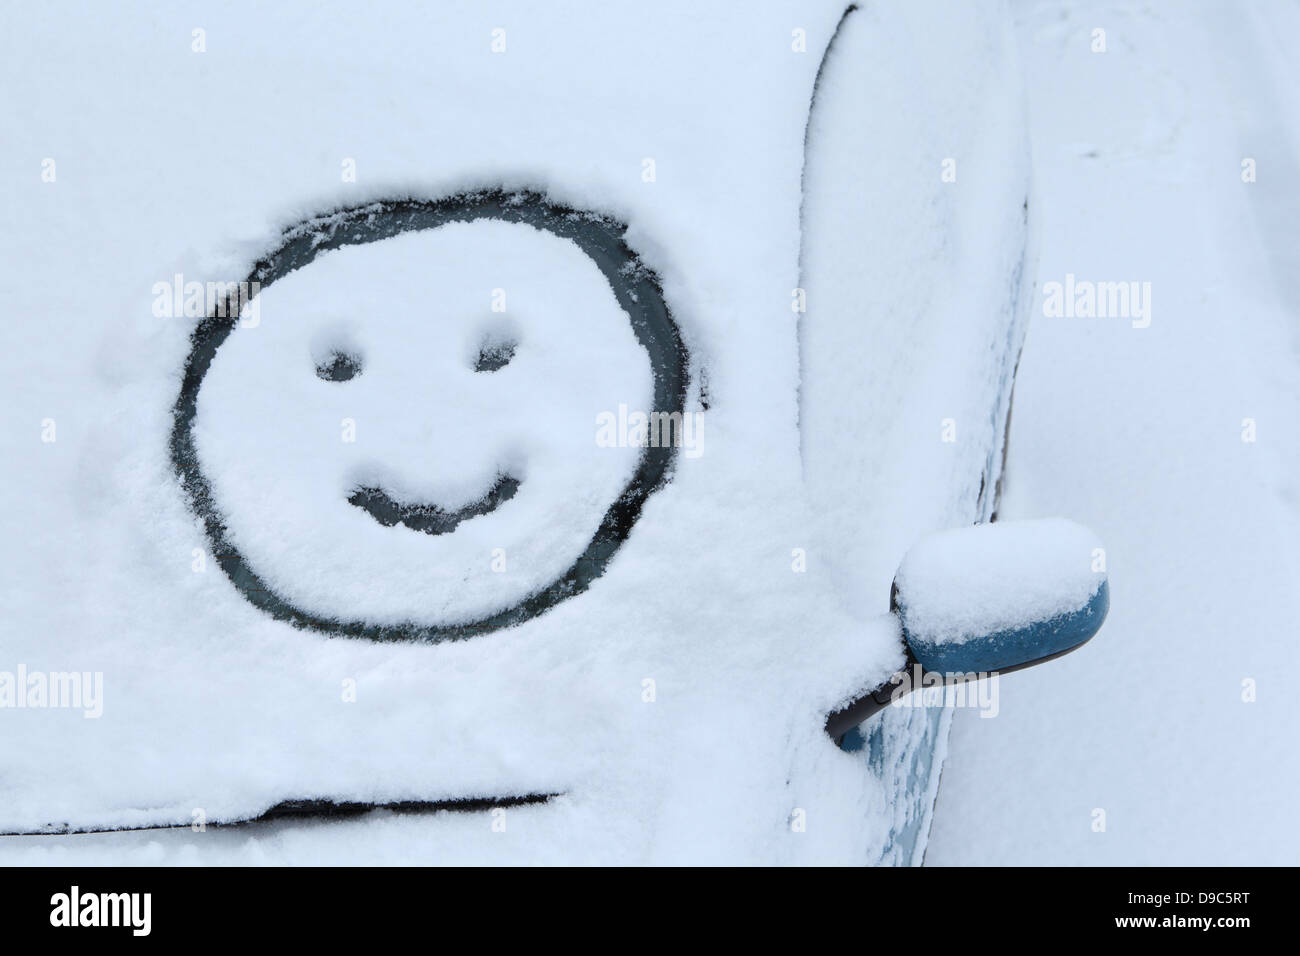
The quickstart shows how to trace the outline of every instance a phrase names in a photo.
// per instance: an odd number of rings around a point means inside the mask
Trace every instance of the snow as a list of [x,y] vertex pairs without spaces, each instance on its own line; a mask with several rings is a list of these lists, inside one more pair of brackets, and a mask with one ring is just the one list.
[[[0,54],[24,91],[0,104],[13,143],[0,157],[4,273],[2,474],[0,670],[102,672],[102,713],[32,708],[0,712],[0,830],[167,825],[167,831],[0,838],[3,863],[917,863],[1053,862],[1283,862],[1292,845],[1295,718],[1284,687],[1294,659],[1296,507],[1295,207],[1294,69],[1279,47],[1297,26],[1293,8],[1019,6],[1015,26],[1000,5],[868,4],[845,20],[808,123],[809,92],[843,4],[820,0],[713,9],[686,2],[537,8],[521,3],[319,9],[317,5],[6,9]],[[167,438],[194,320],[153,314],[156,282],[241,278],[302,219],[377,199],[432,198],[500,184],[626,221],[628,244],[657,275],[691,358],[688,410],[705,413],[703,454],[681,457],[605,574],[585,593],[516,628],[453,644],[371,643],[292,628],[251,606],[216,566],[170,463]],[[200,451],[240,546],[275,585],[322,612],[441,623],[516,600],[569,561],[633,457],[594,442],[597,414],[645,404],[647,366],[589,261],[566,243],[517,225],[478,223],[337,251],[266,289],[259,327],[238,329],[222,348],[200,400]],[[888,588],[901,559],[923,535],[991,518],[1014,361],[1034,311],[1019,372],[1002,518],[1070,517],[1106,542],[1114,610],[1085,650],[1004,681],[996,720],[941,709],[889,708],[872,722],[868,753],[840,752],[822,730],[826,713],[884,680],[903,659]],[[555,800],[506,810],[504,831],[486,813],[399,815],[189,831],[190,822],[244,820],[285,799],[432,800],[548,793]],[[344,499],[356,482],[381,482],[396,499],[460,507],[511,467],[525,473],[515,505],[437,537],[379,525]],[[1152,321],[1042,317],[1041,287],[1067,277],[1153,283]],[[472,371],[484,339],[517,342],[513,359],[495,372]],[[322,382],[314,369],[339,349],[362,359],[353,380]],[[1109,28],[1108,53],[1087,52],[1096,25]],[[1242,157],[1259,159],[1259,182],[1240,182]],[[509,569],[498,576],[483,555],[500,545]],[[341,419],[356,419],[358,442],[340,441]],[[495,287],[507,288],[505,316],[490,312]],[[792,313],[792,289],[805,289],[808,312]]]
[[1107,579],[1096,563],[1105,555],[1096,536],[1085,527],[1063,518],[998,522],[998,523],[935,533],[922,539],[906,553],[895,578],[900,612],[908,634],[929,644],[962,644],[974,638],[1050,620],[1083,609]]
[[[1003,681],[998,719],[957,712],[926,863],[947,864],[1245,865],[1293,864],[1300,827],[1295,814],[1297,717],[1290,688],[1296,668],[1297,571],[1300,404],[1296,333],[1297,91],[1294,57],[1282,47],[1300,31],[1300,11],[1290,3],[1018,5],[1018,34],[1027,59],[1037,201],[1044,236],[1037,284],[1079,277],[1151,281],[1154,301],[1151,326],[1137,330],[1127,319],[1033,319],[1017,379],[1003,506],[1004,517],[1065,514],[1094,528],[1106,544],[1112,603],[1108,621],[1086,649]],[[1091,53],[1091,32],[1106,28],[1108,52]],[[1242,182],[1243,158],[1257,160],[1257,182]],[[1256,441],[1243,441],[1248,417],[1257,423]]]

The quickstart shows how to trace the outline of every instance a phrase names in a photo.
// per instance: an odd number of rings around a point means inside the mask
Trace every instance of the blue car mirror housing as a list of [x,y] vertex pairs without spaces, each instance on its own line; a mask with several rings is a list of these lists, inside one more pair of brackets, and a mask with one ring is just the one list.
[[904,676],[923,674],[946,680],[1001,675],[1054,659],[1083,645],[1097,633],[1109,612],[1110,596],[1104,550],[1087,528],[1062,518],[977,525],[933,534],[921,539],[902,559],[891,590],[891,611],[898,619],[906,656],[903,672],[827,717],[827,732],[836,739],[900,697],[899,687],[917,686]]
[[1057,658],[1083,645],[1097,633],[1109,610],[1109,587],[1107,579],[1102,579],[1096,591],[1081,608],[1065,611],[1053,617],[999,630],[961,643],[946,643],[929,640],[924,633],[913,633],[908,626],[907,615],[900,609],[904,639],[913,659],[927,672],[953,677],[958,675],[1007,673]]

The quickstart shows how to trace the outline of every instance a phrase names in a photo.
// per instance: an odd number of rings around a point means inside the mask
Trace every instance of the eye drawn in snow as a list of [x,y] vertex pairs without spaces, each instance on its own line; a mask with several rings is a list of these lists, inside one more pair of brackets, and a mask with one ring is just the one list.
[[360,373],[363,364],[358,357],[345,352],[333,351],[326,363],[319,364],[316,369],[317,376],[324,380],[338,382],[349,381]]
[[591,437],[593,413],[629,401],[670,414],[685,410],[689,358],[655,275],[624,242],[625,225],[606,216],[561,206],[538,193],[489,190],[430,200],[397,199],[329,212],[285,230],[282,243],[254,266],[248,280],[260,283],[259,323],[240,326],[237,309],[212,309],[193,331],[169,439],[172,464],[221,568],[248,602],[277,619],[333,636],[432,642],[467,638],[521,623],[588,589],[628,537],[647,499],[667,482],[678,447],[652,444],[620,452],[597,448]]

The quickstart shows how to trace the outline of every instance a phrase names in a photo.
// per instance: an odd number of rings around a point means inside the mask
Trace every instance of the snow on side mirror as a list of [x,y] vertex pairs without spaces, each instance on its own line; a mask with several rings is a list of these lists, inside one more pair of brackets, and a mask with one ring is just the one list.
[[895,578],[891,602],[900,617],[904,638],[912,657],[927,671],[947,675],[1009,672],[1060,656],[1088,641],[1099,630],[1110,605],[1103,551],[1094,535],[1081,525],[1060,518],[987,524],[933,534],[919,541],[904,557]]
[[916,685],[909,672],[918,667],[921,673],[950,677],[1003,674],[1054,659],[1086,643],[1100,628],[1110,605],[1104,551],[1090,530],[1066,519],[1052,519],[984,524],[932,534],[922,539],[904,556],[893,583],[891,606],[899,619],[908,654],[905,672],[827,718],[827,732],[836,739],[895,700],[903,689]]

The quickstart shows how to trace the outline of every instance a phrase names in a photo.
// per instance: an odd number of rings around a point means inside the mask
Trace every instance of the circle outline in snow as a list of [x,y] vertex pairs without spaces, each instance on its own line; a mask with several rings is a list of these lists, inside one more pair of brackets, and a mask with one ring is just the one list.
[[[690,360],[655,273],[644,265],[623,238],[627,225],[607,216],[555,203],[539,192],[490,189],[429,200],[409,198],[377,201],[324,213],[286,229],[279,246],[253,266],[245,288],[263,288],[312,262],[321,252],[349,245],[359,245],[452,223],[489,219],[530,225],[574,242],[600,269],[649,359],[653,376],[653,409],[658,412],[684,412]],[[225,524],[200,464],[193,433],[198,394],[216,352],[239,321],[237,291],[200,321],[192,333],[179,396],[173,406],[170,457],[191,509],[203,524],[213,557],[247,601],[280,621],[326,634],[374,640],[435,642],[464,639],[520,624],[587,590],[627,538],[649,496],[668,481],[677,454],[673,444],[644,447],[633,476],[608,509],[586,549],[558,579],[507,608],[478,619],[452,624],[430,624],[413,621],[389,624],[337,619],[298,608],[275,592],[255,573],[227,536]]]

